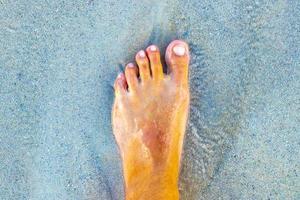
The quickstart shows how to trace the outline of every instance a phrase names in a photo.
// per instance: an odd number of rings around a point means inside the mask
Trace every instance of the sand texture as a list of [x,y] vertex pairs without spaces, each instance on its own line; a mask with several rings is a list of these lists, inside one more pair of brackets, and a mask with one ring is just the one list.
[[133,60],[135,53],[150,44],[156,44],[164,50],[169,42],[175,38],[185,39],[190,45],[192,57],[190,71],[192,103],[184,150],[180,180],[181,200],[223,199],[228,200],[271,199],[300,199],[300,107],[300,0],[225,0],[221,1],[199,0],[164,1],[108,0],[0,0],[0,200],[118,200],[124,197],[120,157],[112,134],[111,123],[111,107],[114,98],[112,84],[121,67]]

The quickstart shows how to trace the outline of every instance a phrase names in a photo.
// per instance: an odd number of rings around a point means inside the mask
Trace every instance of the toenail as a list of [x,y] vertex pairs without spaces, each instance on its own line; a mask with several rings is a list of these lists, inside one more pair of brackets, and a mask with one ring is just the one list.
[[144,51],[140,51],[139,53],[139,57],[144,58],[146,57],[146,55]]
[[157,50],[156,46],[152,45],[151,47],[150,45],[150,51],[156,51]]
[[118,79],[122,78],[123,74],[124,73],[119,73],[118,77],[117,75],[117,79]]
[[177,44],[179,45],[175,45],[173,48],[173,52],[178,56],[184,56],[185,54],[186,49],[185,48],[183,45]]
[[128,65],[127,63],[127,67],[131,68],[135,67],[133,63],[129,63]]

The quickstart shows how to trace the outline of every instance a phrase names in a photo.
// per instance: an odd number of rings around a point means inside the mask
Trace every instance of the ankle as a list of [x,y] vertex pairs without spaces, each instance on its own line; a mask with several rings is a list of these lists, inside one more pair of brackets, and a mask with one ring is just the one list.
[[129,200],[142,199],[140,200],[147,199],[159,200],[162,199],[167,200],[171,199],[174,200],[179,198],[179,195],[177,183],[177,179],[178,178],[169,176],[168,173],[154,173],[147,177],[136,177],[136,179],[130,183],[126,183],[126,199]]

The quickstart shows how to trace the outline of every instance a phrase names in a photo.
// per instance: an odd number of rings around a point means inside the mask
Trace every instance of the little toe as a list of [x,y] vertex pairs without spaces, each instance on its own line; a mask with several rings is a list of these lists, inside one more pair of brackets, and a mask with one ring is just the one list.
[[150,45],[146,50],[148,57],[150,61],[150,66],[153,80],[161,80],[163,77],[163,70],[160,57],[160,53],[158,47],[154,45]]
[[181,83],[185,84],[188,83],[188,68],[190,57],[188,44],[183,41],[179,40],[174,40],[168,45],[165,56],[166,62],[168,66],[171,75],[175,82],[179,84]]
[[135,93],[137,89],[138,84],[138,80],[137,76],[138,74],[138,70],[137,66],[132,63],[131,63],[127,64],[127,65],[125,69],[125,75],[128,86],[129,92],[131,92]]
[[139,73],[142,83],[145,81],[149,80],[150,78],[150,74],[149,61],[147,57],[145,52],[143,50],[139,51],[136,55],[136,62],[138,66],[139,70]]
[[114,84],[115,94],[116,96],[123,95],[126,93],[127,88],[127,84],[126,79],[124,73],[120,73],[117,77]]

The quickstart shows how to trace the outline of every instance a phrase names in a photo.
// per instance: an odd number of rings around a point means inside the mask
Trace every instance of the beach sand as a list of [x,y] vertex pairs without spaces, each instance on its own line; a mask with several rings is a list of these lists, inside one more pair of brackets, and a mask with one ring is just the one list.
[[121,165],[117,147],[112,134],[111,123],[111,108],[114,96],[112,85],[115,78],[126,63],[132,61],[136,52],[150,44],[155,44],[164,50],[166,46],[172,39],[178,38],[188,41],[191,49],[190,79],[191,83],[191,111],[185,143],[180,180],[181,199],[300,199],[300,193],[300,140],[299,127],[300,5],[299,1],[238,1],[230,0],[213,2],[208,0],[166,1],[94,0],[66,1],[0,0],[0,200],[27,199],[61,199],[65,200],[84,199],[124,199]]

